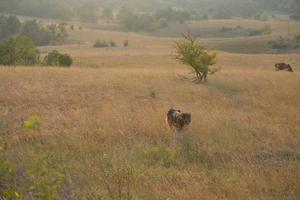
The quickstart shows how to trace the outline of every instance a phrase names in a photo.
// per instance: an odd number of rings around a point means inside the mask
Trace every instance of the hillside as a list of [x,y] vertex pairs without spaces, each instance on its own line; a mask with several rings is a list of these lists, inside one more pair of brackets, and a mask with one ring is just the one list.
[[[187,79],[191,77],[189,68],[181,65],[173,59],[173,38],[158,38],[130,33],[111,32],[84,28],[69,33],[71,45],[39,48],[42,53],[55,49],[71,54],[74,58],[74,66],[68,69],[49,67],[0,67],[0,122],[1,144],[7,143],[7,159],[16,166],[16,178],[22,199],[29,199],[33,193],[39,198],[60,199],[179,199],[279,199],[295,199],[299,196],[300,140],[299,136],[300,128],[299,102],[300,94],[300,58],[299,54],[273,55],[234,54],[219,51],[217,66],[222,69],[216,74],[208,77],[209,81],[205,84],[196,84]],[[192,113],[192,123],[185,132],[185,138],[176,141],[165,125],[165,116],[168,109],[173,106]],[[116,41],[119,47],[100,49],[92,48],[93,41],[99,39]],[[273,68],[274,63],[284,61],[292,63],[295,73],[283,72],[275,72]],[[22,122],[36,115],[42,124],[37,128],[28,130],[24,129]],[[125,40],[129,40],[129,48],[119,46]]]

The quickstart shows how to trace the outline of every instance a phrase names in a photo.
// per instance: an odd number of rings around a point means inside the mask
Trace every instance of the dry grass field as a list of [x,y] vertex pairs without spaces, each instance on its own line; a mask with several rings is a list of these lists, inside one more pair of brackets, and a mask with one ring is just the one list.
[[[92,29],[70,31],[71,45],[41,48],[41,53],[56,49],[73,55],[75,63],[71,68],[39,67],[0,67],[0,125],[1,143],[6,142],[8,159],[16,165],[16,177],[20,192],[21,199],[32,199],[32,194],[39,194],[39,199],[162,199],[166,200],[217,199],[284,199],[297,200],[300,196],[300,54],[277,55],[261,54],[238,54],[219,52],[217,66],[222,69],[214,75],[209,76],[207,84],[196,84],[189,80],[191,70],[173,59],[173,38],[158,38],[134,34],[103,31]],[[192,113],[192,124],[185,130],[183,139],[175,139],[165,125],[165,116],[168,109],[173,106]],[[91,48],[96,39],[115,40],[119,47],[99,49]],[[284,72],[275,72],[273,68],[275,62],[293,62],[294,73]],[[24,129],[22,122],[35,115],[40,118],[41,125],[34,129]],[[129,48],[121,47],[123,40],[129,40]],[[29,183],[35,187],[27,187],[25,182]]]

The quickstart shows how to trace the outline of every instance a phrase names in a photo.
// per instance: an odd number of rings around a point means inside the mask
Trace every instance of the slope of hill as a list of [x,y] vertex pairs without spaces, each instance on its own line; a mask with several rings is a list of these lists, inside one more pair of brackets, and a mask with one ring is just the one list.
[[[209,76],[209,81],[202,85],[195,84],[188,79],[191,75],[188,67],[180,65],[172,57],[172,38],[158,38],[128,33],[109,32],[90,29],[70,32],[70,39],[81,44],[39,48],[44,53],[54,48],[71,54],[74,58],[74,66],[69,69],[29,67],[0,67],[0,131],[1,151],[5,141],[7,144],[7,157],[16,167],[16,179],[21,197],[27,199],[34,195],[47,195],[51,199],[111,199],[115,198],[132,199],[211,199],[295,199],[299,196],[300,140],[299,136],[300,128],[299,102],[300,94],[300,56],[296,54],[278,55],[264,55],[218,53],[218,66],[222,69],[215,75]],[[166,111],[173,106],[192,113],[192,124],[186,129],[184,139],[176,140],[166,127],[165,118]],[[295,73],[283,72],[275,72],[273,68],[274,63],[284,61],[293,62]],[[92,42],[99,39],[117,41],[118,47],[99,49],[92,48]],[[24,129],[22,122],[33,116],[39,117],[41,125],[35,129]],[[121,41],[129,39],[129,48],[121,47]]]

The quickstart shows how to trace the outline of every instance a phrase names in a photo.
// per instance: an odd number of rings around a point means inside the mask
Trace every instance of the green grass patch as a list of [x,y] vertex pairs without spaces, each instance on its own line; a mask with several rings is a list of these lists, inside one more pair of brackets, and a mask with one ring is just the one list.
[[36,116],[32,116],[32,117],[24,121],[24,129],[27,130],[37,129],[40,128],[41,124],[41,120],[40,117]]

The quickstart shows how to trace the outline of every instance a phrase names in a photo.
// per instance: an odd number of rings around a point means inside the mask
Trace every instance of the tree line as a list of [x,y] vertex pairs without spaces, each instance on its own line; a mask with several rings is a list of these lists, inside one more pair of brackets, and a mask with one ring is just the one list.
[[[208,1],[200,0],[155,0],[149,1],[143,0],[135,1],[113,0],[51,0],[47,1],[35,0],[0,0],[0,12],[38,17],[58,19],[68,20],[74,18],[80,19],[81,21],[88,22],[95,22],[99,19],[104,19],[112,14],[109,10],[117,11],[123,6],[130,8],[140,13],[145,13],[152,14],[161,9],[164,10],[171,6],[175,10],[182,12],[180,13],[176,13],[176,16],[182,15],[186,15],[186,11],[196,18],[206,18],[223,19],[237,17],[243,17],[248,18],[263,14],[266,11],[277,11],[291,15],[294,19],[298,19],[299,15],[299,0],[225,0],[227,1],[213,0]],[[173,18],[174,12],[169,12],[167,18]]]
[[35,45],[42,46],[51,44],[55,44],[64,42],[67,36],[65,24],[64,23],[58,24],[52,24],[45,26],[39,23],[35,20],[25,21],[23,24],[17,17],[13,16],[6,16],[2,15],[1,17],[0,15],[0,40],[13,36],[14,36],[19,34],[31,38]]
[[67,54],[62,54],[55,50],[49,53],[42,59],[41,59],[39,50],[37,48],[34,43],[29,37],[19,35],[17,36],[8,38],[0,42],[0,65],[7,65],[9,66],[14,65],[35,66],[33,65],[52,66],[71,66],[73,62],[72,57]]

